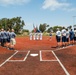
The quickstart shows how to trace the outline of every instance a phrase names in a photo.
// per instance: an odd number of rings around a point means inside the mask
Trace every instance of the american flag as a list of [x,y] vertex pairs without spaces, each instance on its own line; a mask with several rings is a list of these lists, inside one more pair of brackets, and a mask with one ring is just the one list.
[[34,32],[36,32],[36,28],[33,23]]

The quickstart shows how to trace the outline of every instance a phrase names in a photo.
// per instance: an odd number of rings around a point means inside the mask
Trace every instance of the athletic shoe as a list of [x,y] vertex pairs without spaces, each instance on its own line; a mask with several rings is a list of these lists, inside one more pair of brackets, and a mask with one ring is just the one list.
[[12,48],[7,48],[10,50],[15,50]]

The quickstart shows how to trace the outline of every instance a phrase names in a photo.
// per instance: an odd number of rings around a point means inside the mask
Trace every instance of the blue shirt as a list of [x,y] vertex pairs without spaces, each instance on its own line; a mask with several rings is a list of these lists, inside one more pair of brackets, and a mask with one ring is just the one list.
[[68,32],[70,33],[70,37],[72,37],[73,39],[74,35],[74,32],[72,31]]
[[17,35],[13,32],[11,32],[10,35],[11,38],[15,38],[16,36]]
[[4,39],[7,39],[7,33],[8,32],[4,31]]
[[1,39],[4,39],[4,33],[5,32],[1,31]]
[[7,35],[8,40],[10,37],[10,32],[8,30],[6,33]]
[[1,38],[1,31],[0,33],[0,40]]

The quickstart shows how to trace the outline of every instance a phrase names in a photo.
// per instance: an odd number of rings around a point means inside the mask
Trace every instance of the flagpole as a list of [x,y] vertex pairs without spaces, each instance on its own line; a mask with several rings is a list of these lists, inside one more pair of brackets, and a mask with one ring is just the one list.
[[75,21],[75,18],[76,16],[73,16],[73,25],[72,26],[74,30]]

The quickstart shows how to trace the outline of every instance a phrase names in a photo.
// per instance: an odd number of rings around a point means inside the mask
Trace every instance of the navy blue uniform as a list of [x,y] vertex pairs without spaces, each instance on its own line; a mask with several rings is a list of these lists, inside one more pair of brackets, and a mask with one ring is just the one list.
[[66,30],[64,28],[62,31],[62,42],[66,42],[67,41],[66,36]]
[[1,31],[0,33],[0,43],[1,41]]
[[15,41],[16,34],[13,32],[11,32],[10,35],[11,37],[10,44],[14,46],[16,43],[16,39]]
[[72,31],[70,31],[70,41],[74,40],[74,32]]
[[4,46],[4,33],[5,32],[1,31],[1,46]]
[[16,36],[17,35],[13,32],[10,33],[10,38],[15,38]]
[[74,41],[76,41],[76,30],[74,30]]
[[4,43],[8,42],[7,41],[7,34],[5,30],[4,32]]
[[60,42],[61,40],[61,31],[58,30],[56,33],[56,38],[57,42]]
[[6,32],[7,36],[7,41],[9,44],[10,40],[10,32],[8,31]]

